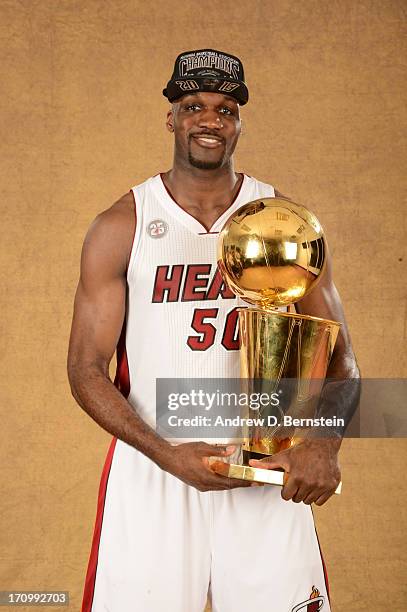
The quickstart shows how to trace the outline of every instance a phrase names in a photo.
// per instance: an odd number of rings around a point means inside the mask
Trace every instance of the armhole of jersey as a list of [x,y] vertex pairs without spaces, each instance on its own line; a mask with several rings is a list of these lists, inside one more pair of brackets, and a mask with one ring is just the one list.
[[270,184],[267,185],[271,192],[269,196],[268,194],[267,197],[276,197],[274,186]]
[[136,225],[133,240],[127,272],[126,276],[128,281],[131,276],[132,271],[137,254],[139,250],[140,240],[142,228],[142,218],[141,203],[139,202],[139,198],[136,194],[136,188],[131,189],[133,195],[134,203],[134,211],[136,218]]
[[276,197],[274,186],[268,183],[265,183],[261,181],[259,181],[248,175],[245,175],[248,177],[257,184],[255,186],[256,192],[261,195],[258,196],[258,199],[272,197]]

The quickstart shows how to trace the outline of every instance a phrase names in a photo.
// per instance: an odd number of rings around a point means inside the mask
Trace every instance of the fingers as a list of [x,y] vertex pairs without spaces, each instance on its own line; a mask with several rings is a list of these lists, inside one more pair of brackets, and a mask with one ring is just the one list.
[[[225,475],[214,470],[208,463],[208,459],[207,456],[202,459],[208,470],[205,476],[205,485],[207,485],[212,489],[220,490],[229,489],[252,486],[254,484],[252,481],[241,479],[231,478]],[[221,464],[224,465],[227,467],[227,464]]]
[[267,469],[274,469],[283,468],[286,472],[290,472],[290,463],[288,459],[287,455],[283,453],[276,453],[275,455],[259,460],[253,459],[249,460],[249,465],[253,467]]
[[303,504],[309,505],[313,503],[320,497],[321,491],[310,491],[304,498],[302,501],[305,503]]
[[[211,445],[204,442],[196,444],[196,449],[201,456],[202,454],[202,461],[210,474],[205,475],[205,482],[200,490],[204,491],[209,490],[219,490],[232,489],[242,487],[253,487],[264,486],[264,483],[260,483],[242,479],[233,478],[220,474],[211,467],[208,461],[208,457],[226,457],[232,455],[236,449],[235,445],[222,446],[220,445]],[[261,463],[261,467],[266,467],[264,463],[258,462]]]
[[203,442],[198,445],[198,450],[205,456],[229,456],[233,454],[236,449],[236,445],[221,446],[211,445]]
[[303,481],[298,477],[289,475],[283,488],[281,494],[283,499],[287,501],[291,499],[294,503],[298,503],[302,502],[307,505],[314,503],[320,506],[326,502],[335,492],[335,488],[323,486],[314,483],[312,484]]
[[289,479],[285,479],[285,483],[283,487],[281,492],[281,496],[284,500],[289,501],[289,500],[295,498],[299,491],[299,485],[298,481],[294,478],[287,478]]
[[227,486],[229,490],[230,489],[245,487],[250,487],[257,486],[261,483],[255,483],[251,481],[232,478],[228,478],[229,482]]
[[259,460],[251,459],[248,464],[252,467],[263,469],[277,469],[281,467],[280,463],[274,462],[271,461],[267,462],[264,460]]
[[296,493],[291,500],[295,503],[299,503],[302,502],[307,505],[309,505],[314,502],[320,495],[324,491],[321,489],[311,489],[308,487],[299,487]]
[[213,473],[213,478],[208,479],[205,484],[207,485],[207,490],[226,490],[242,487],[249,487],[256,483],[251,482],[251,481],[232,478],[227,477]]
[[323,505],[329,498],[334,494],[335,490],[331,490],[331,491],[326,492],[316,499],[315,504],[319,506]]
[[254,485],[253,481],[242,479],[229,477],[225,475],[217,474],[219,473],[214,473],[215,478],[227,489],[232,489],[240,487],[246,487]]

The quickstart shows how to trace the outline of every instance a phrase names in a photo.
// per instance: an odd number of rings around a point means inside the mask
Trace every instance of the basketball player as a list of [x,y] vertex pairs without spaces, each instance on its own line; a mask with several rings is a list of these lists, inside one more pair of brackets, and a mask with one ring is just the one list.
[[[218,233],[228,216],[248,201],[280,195],[274,187],[234,170],[233,155],[241,130],[240,108],[249,100],[240,59],[211,49],[182,53],[176,60],[173,75],[163,93],[172,104],[166,119],[166,129],[175,136],[173,168],[138,185],[94,220],[84,241],[79,285],[76,293],[68,362],[69,378],[73,394],[80,406],[102,427],[114,436],[108,453],[101,480],[96,521],[83,601],[82,612],[203,612],[209,588],[214,612],[330,610],[328,589],[310,505],[326,503],[341,479],[337,458],[340,440],[310,440],[274,456],[272,465],[282,465],[289,475],[285,488],[255,485],[214,474],[204,461],[210,456],[230,456],[236,449],[198,440],[176,444],[155,433],[155,384],[157,378],[239,377],[239,358],[235,332],[237,299],[221,281],[216,265],[216,245]],[[329,262],[323,281],[297,305],[300,312],[343,322],[327,376],[357,376],[357,367]],[[117,374],[113,385],[109,377],[109,363],[117,346]]]

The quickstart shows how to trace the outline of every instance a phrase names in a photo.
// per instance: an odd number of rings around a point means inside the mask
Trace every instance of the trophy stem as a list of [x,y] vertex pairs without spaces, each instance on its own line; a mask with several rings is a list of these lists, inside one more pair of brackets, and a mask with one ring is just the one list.
[[248,398],[255,392],[282,393],[281,404],[273,411],[274,419],[268,419],[268,407],[254,412],[250,407],[246,407],[247,418],[264,417],[268,425],[245,428],[244,436],[245,462],[260,455],[264,456],[271,455],[293,445],[296,441],[293,429],[269,423],[281,420],[286,413],[304,416],[312,416],[316,408],[315,404],[323,385],[328,365],[340,327],[339,323],[311,316],[262,309],[242,308],[238,312],[241,343],[240,351],[242,384]]

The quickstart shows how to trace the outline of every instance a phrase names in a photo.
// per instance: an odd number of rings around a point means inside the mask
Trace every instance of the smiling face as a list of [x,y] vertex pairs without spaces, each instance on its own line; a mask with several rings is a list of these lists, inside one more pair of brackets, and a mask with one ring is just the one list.
[[235,99],[218,93],[205,92],[186,95],[172,104],[172,110],[167,113],[167,127],[175,136],[175,161],[184,165],[188,165],[201,169],[212,170],[229,165],[240,134],[241,128],[239,105]]

